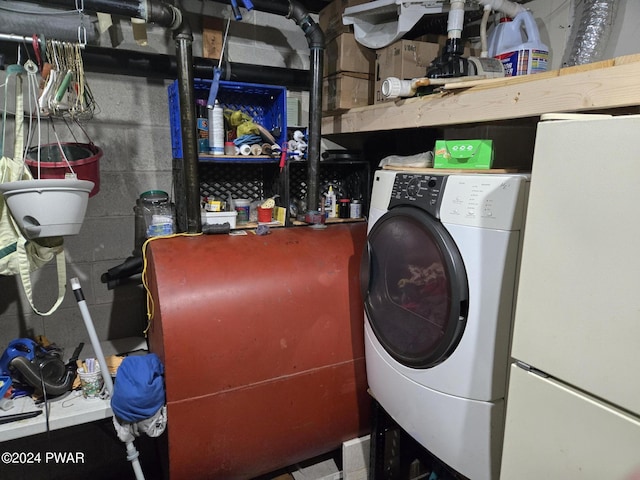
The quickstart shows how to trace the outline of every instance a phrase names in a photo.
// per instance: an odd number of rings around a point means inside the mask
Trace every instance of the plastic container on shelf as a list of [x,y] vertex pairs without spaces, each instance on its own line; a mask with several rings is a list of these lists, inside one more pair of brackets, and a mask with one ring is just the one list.
[[[287,125],[286,88],[282,86],[266,85],[240,82],[220,81],[217,96],[217,100],[225,111],[240,111],[252,118],[254,122],[263,127],[273,135],[276,144],[283,145],[287,140]],[[174,81],[168,88],[169,116],[173,158],[179,159],[183,158],[183,147],[178,82]],[[275,163],[279,162],[279,157],[256,157],[251,155],[230,157],[222,156],[201,157],[200,161],[258,163],[271,162]],[[196,98],[208,98],[212,80],[208,79],[194,79],[194,91]]]
[[250,209],[250,203],[251,203],[249,199],[234,199],[234,207],[237,214],[237,224],[244,224],[249,221]]
[[231,211],[224,211],[212,212],[204,210],[201,213],[201,221],[203,225],[209,225],[229,223],[231,229],[236,228],[236,222],[238,215],[237,211],[229,212]]
[[205,99],[198,99],[196,103],[197,122],[198,150],[201,153],[209,153],[209,127],[210,123],[208,116],[206,101]]
[[538,28],[531,12],[525,10],[516,15],[513,21],[500,22],[490,34],[488,41],[488,51],[489,55],[499,59],[504,65],[506,76],[516,76],[540,73],[548,70],[549,48],[541,41]]
[[516,29],[511,28],[512,18],[510,17],[502,16],[498,24],[489,29],[487,41],[487,52],[489,57],[495,57],[502,45],[517,45],[525,42],[525,38],[523,32],[520,28]]
[[170,201],[169,196],[166,192],[159,190],[152,190],[142,193],[136,202],[136,206],[134,210],[136,214],[136,221],[139,222],[136,228],[137,232],[137,237],[136,244],[145,240],[141,237],[148,238],[169,235],[175,233],[175,219],[174,206]]

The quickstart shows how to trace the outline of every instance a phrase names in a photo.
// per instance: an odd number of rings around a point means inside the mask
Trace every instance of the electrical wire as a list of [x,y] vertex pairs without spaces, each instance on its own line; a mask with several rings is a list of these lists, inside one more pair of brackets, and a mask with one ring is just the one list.
[[43,376],[42,369],[42,365],[39,365],[38,367],[43,397],[44,406],[45,414],[46,428],[46,432],[49,433],[50,431],[50,422],[49,424],[50,416],[50,410],[47,395],[46,389]]
[[147,317],[147,326],[143,332],[146,338],[151,327],[155,311],[155,305],[152,294],[148,286],[147,273],[147,258],[146,253],[147,245],[152,241],[163,239],[173,238],[183,236],[187,237],[204,235],[201,231],[200,233],[178,233],[176,234],[151,237],[146,240],[141,247],[143,259],[143,267],[141,277],[142,283],[146,293]]

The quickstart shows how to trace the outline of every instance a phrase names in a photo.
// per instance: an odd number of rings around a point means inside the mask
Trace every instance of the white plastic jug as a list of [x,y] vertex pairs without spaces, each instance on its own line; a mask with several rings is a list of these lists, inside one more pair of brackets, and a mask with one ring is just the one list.
[[497,54],[499,49],[502,50],[504,45],[517,45],[525,43],[524,33],[521,28],[515,29],[508,25],[512,22],[512,18],[508,17],[502,17],[499,23],[491,27],[488,32],[487,45],[487,52],[489,57],[495,57]]
[[538,29],[535,20],[529,11],[524,11],[516,15],[512,21],[500,23],[491,33],[488,42],[488,51],[489,55],[499,59],[504,65],[506,76],[512,76],[532,74],[546,71],[548,67],[549,48],[541,42]]

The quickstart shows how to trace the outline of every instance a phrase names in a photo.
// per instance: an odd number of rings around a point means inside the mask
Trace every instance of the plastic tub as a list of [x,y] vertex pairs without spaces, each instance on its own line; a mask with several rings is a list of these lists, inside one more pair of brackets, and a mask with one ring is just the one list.
[[238,214],[238,211],[230,212],[225,211],[221,212],[217,212],[201,211],[201,220],[202,224],[220,224],[229,223],[231,229],[235,228]]
[[[89,194],[90,198],[100,191],[100,178],[99,161],[103,154],[102,149],[92,143],[62,143],[61,145],[54,143],[28,149],[25,161],[35,179],[62,179],[73,170],[79,180],[87,180],[93,182],[94,186]],[[40,162],[38,165],[38,149],[40,153]],[[61,154],[60,148],[64,152],[64,157]],[[65,156],[69,163],[64,160]]]
[[237,224],[243,224],[249,222],[250,204],[250,199],[234,199],[234,207],[237,214]]
[[72,235],[79,234],[85,216],[89,193],[94,188],[94,183],[86,180],[64,179],[43,179],[11,182],[0,184],[0,190],[13,217],[28,239]]

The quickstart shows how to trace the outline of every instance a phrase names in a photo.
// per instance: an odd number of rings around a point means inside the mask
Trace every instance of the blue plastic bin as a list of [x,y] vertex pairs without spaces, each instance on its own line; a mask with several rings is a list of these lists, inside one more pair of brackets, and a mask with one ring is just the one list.
[[[281,133],[274,138],[281,147],[287,140],[286,105],[286,87],[228,81],[220,81],[217,98],[224,108],[241,111],[252,117],[255,122],[261,125],[271,132],[278,127]],[[182,139],[178,85],[177,79],[168,88],[168,97],[170,120],[172,152],[174,158],[183,158]],[[194,79],[194,90],[196,99],[208,99],[212,80],[202,79]],[[222,160],[226,162],[241,161],[257,161],[249,156],[226,157]],[[214,160],[212,157],[200,160]],[[275,163],[279,159],[273,159]]]

